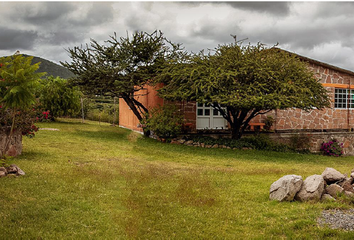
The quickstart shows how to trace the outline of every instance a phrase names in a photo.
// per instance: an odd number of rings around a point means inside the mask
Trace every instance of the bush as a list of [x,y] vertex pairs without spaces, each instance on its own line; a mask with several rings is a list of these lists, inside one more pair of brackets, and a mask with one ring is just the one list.
[[49,110],[53,118],[57,117],[68,116],[72,117],[78,115],[80,111],[81,107],[80,98],[82,94],[77,87],[70,87],[67,81],[68,80],[57,77],[55,78],[51,76],[46,79],[42,81],[43,86],[40,92],[40,102],[45,109]]
[[287,145],[275,143],[266,135],[254,135],[256,136],[252,136],[244,137],[240,139],[236,139],[224,138],[216,139],[209,137],[198,136],[194,137],[190,140],[192,140],[195,142],[203,143],[206,145],[212,145],[216,144],[220,145],[224,145],[231,148],[236,148],[240,149],[245,148],[249,148],[259,150],[264,150],[275,151],[279,152],[292,151],[292,149],[287,146]]
[[331,139],[331,140],[327,142],[323,142],[320,149],[323,154],[329,156],[333,156],[338,157],[343,155],[343,149],[342,151],[343,145],[343,143],[339,143],[337,139]]
[[150,109],[148,117],[147,115],[142,122],[143,125],[145,125],[145,129],[153,132],[157,136],[163,138],[169,138],[177,136],[181,131],[183,120],[182,115],[178,111],[177,107],[173,105],[166,105],[166,104],[162,107],[158,107]]
[[[35,125],[35,123],[48,119],[49,115],[49,111],[43,111],[40,105],[38,104],[33,106],[33,108],[19,111],[15,112],[15,118],[16,120],[14,126],[14,131],[18,131],[22,133],[22,135],[30,137],[34,137],[35,133],[38,129]],[[0,106],[0,132],[5,132],[3,133],[9,134],[11,127],[12,120],[13,116],[13,112],[11,109],[7,109]]]

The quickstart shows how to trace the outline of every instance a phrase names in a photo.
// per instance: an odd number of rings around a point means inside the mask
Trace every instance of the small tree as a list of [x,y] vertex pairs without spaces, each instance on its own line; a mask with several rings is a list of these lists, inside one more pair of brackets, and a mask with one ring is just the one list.
[[1,108],[11,117],[11,124],[9,123],[2,127],[2,131],[7,132],[7,139],[5,144],[5,148],[0,154],[0,158],[4,158],[9,146],[16,124],[16,117],[21,118],[21,111],[25,111],[31,109],[31,108],[35,102],[34,92],[38,86],[38,82],[43,73],[35,73],[39,67],[39,63],[31,65],[32,57],[24,57],[21,55],[12,55],[14,56],[0,58],[0,102]]
[[[101,95],[108,95],[121,98],[126,102],[140,122],[148,110],[136,97],[142,94],[141,92],[149,81],[159,73],[167,61],[177,56],[181,45],[172,43],[166,39],[160,31],[156,31],[151,34],[143,32],[135,32],[131,39],[129,36],[125,37],[117,38],[116,34],[113,36],[102,45],[91,39],[91,44],[84,47],[76,47],[68,50],[69,54],[72,59],[72,63],[64,62],[60,63],[78,76],[73,82],[80,87],[86,94]],[[144,130],[146,136],[150,134]]]
[[221,45],[216,48],[214,54],[207,54],[203,52],[189,56],[183,63],[173,62],[164,71],[157,80],[166,84],[159,92],[160,96],[169,100],[192,100],[202,103],[208,103],[218,110],[231,126],[232,132],[232,138],[240,139],[250,120],[259,115],[277,109],[297,108],[305,110],[320,109],[329,106],[329,98],[327,92],[319,82],[308,69],[305,63],[301,62],[296,56],[276,48],[267,49],[261,44],[243,46],[237,43],[226,45]]
[[69,85],[67,80],[59,77],[53,78],[55,77],[51,76],[46,79],[41,80],[42,86],[40,92],[40,96],[39,100],[43,107],[45,109],[49,110],[52,117],[71,116],[78,114],[80,110],[80,98],[82,94],[77,87],[73,87]]

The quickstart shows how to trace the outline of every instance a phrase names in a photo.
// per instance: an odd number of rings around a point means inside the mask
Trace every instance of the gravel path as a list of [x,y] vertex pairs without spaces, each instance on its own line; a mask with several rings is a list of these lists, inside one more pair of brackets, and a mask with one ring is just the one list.
[[333,209],[331,210],[325,210],[322,212],[322,216],[318,219],[318,224],[323,227],[323,226],[327,226],[333,229],[343,229],[349,231],[353,231],[354,229],[354,209],[345,210],[341,210]]

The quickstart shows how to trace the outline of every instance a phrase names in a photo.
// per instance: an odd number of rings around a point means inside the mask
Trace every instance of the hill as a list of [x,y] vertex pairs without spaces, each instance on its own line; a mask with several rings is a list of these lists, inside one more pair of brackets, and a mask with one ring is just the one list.
[[[64,67],[45,59],[39,57],[33,56],[32,64],[34,64],[40,62],[40,66],[39,67],[38,72],[45,72],[48,74],[45,76],[51,76],[57,77],[57,76],[65,79],[73,77],[76,75]],[[22,54],[24,55],[22,56],[30,56],[28,55]]]
[[[48,73],[44,76],[44,78],[48,76],[60,77],[66,79],[73,77],[75,77],[75,74],[70,71],[66,68],[62,66],[45,59],[39,57],[33,56],[32,63],[33,64],[40,62],[39,69],[38,68],[37,72],[44,72]],[[23,56],[28,57],[31,55],[22,54]]]

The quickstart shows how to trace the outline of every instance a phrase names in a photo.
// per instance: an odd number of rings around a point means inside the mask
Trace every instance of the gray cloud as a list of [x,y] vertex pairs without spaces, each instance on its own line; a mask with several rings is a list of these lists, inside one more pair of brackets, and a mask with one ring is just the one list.
[[30,49],[34,46],[36,38],[38,37],[37,32],[33,31],[19,30],[11,29],[4,27],[0,27],[0,49],[3,50],[12,50],[10,51],[22,49],[26,50]]
[[[40,4],[36,3],[35,4],[31,3],[26,3],[16,6],[16,11],[22,16],[22,20],[27,23],[35,25],[46,25],[55,23],[57,25],[56,21],[60,21],[65,19],[69,13],[73,11],[73,4],[64,2],[63,3],[55,2],[44,2]],[[13,16],[13,18],[18,19],[18,16]]]
[[251,11],[253,11],[263,13],[268,13],[274,15],[278,15],[283,16],[289,14],[290,10],[290,3],[288,2],[248,2],[242,1],[244,2],[227,2],[225,3],[236,9]]
[[[93,2],[92,4],[86,12],[81,10],[77,7],[76,11],[81,11],[80,17],[76,17],[72,16],[67,19],[68,23],[72,24],[74,26],[86,27],[99,25],[107,22],[112,21],[114,12],[113,13],[112,3],[106,2]],[[80,6],[79,2],[76,7]]]
[[229,34],[237,35],[237,39],[249,38],[244,43],[252,43],[261,42],[271,46],[277,42],[286,49],[324,62],[354,70],[354,33],[353,29],[354,23],[354,2],[241,2],[20,2],[0,2],[0,22],[7,24],[0,28],[0,53],[6,55],[10,54],[17,49],[55,61],[70,61],[64,49],[72,48],[90,42],[90,37],[102,43],[110,37],[116,31],[119,38],[136,30],[150,32],[157,30],[161,30],[167,38],[173,42],[182,43],[186,50],[196,52],[205,49],[213,49],[219,44],[229,43],[233,41]]

